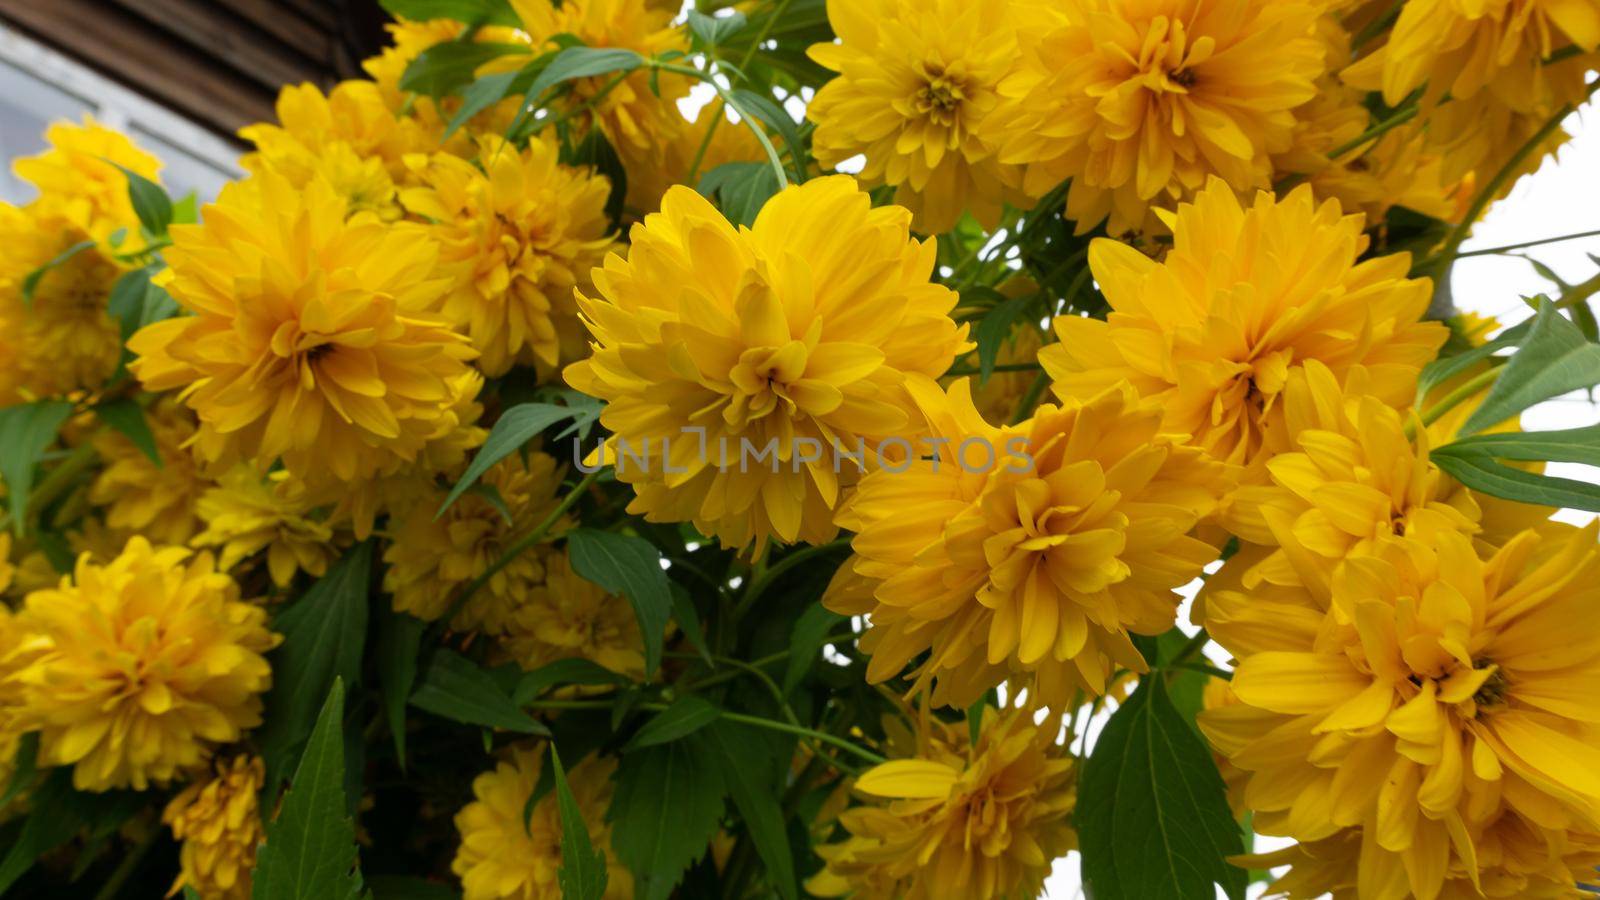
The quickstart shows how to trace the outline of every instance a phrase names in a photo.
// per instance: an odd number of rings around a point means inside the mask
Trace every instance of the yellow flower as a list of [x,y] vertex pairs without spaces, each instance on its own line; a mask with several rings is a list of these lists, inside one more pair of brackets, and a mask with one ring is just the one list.
[[252,467],[240,464],[223,475],[216,486],[206,489],[197,504],[197,514],[206,527],[190,541],[195,548],[220,548],[219,568],[226,571],[265,550],[267,569],[274,584],[287,588],[298,570],[320,578],[338,554],[334,531],[324,516],[316,515],[317,501],[308,494],[305,484],[282,469],[261,477]]
[[[570,81],[568,93],[552,102],[551,110],[567,116],[580,133],[592,125],[598,126],[625,162],[659,163],[659,152],[685,124],[676,103],[687,95],[694,80],[681,74],[647,72],[640,68],[606,90],[617,75],[611,73]],[[532,38],[533,53],[543,53],[556,35],[571,35],[588,47],[629,49],[649,59],[672,51],[687,52],[688,46],[683,30],[670,24],[677,10],[654,8],[644,0],[563,0],[559,5],[546,0],[509,0],[520,18],[523,31]],[[492,63],[486,69],[524,66],[529,58],[511,54]]]
[[839,75],[820,88],[806,110],[816,127],[812,147],[819,163],[826,168],[865,153],[864,182],[895,186],[895,202],[912,210],[919,230],[929,233],[947,231],[967,209],[988,229],[997,225],[1003,203],[1021,182],[1018,168],[999,164],[994,136],[985,119],[999,105],[999,84],[1015,67],[1018,57],[1017,29],[1023,18],[1020,5],[1007,0],[933,0],[829,0],[828,17],[840,41],[816,44],[808,52],[812,59]]
[[310,83],[284,87],[275,106],[280,124],[259,123],[240,130],[240,136],[257,147],[241,159],[241,166],[253,173],[274,173],[287,179],[297,188],[320,180],[345,202],[349,214],[370,210],[389,222],[401,216],[395,188],[409,175],[404,160],[405,154],[433,152],[439,135],[410,118],[398,117],[386,105],[376,83],[352,79],[336,85],[328,95]]
[[[835,464],[833,444],[852,454],[887,437],[915,438],[920,429],[902,384],[909,373],[935,377],[971,345],[949,316],[957,295],[929,281],[937,247],[909,237],[909,213],[899,207],[875,207],[849,176],[829,176],[785,189],[766,203],[751,229],[735,230],[711,204],[686,186],[669,190],[661,210],[633,229],[628,259],[612,255],[593,276],[599,298],[578,301],[596,341],[594,356],[566,368],[567,383],[607,402],[601,421],[614,432],[605,459],[625,448],[646,458],[619,460],[616,474],[638,493],[629,510],[654,521],[687,521],[731,547],[764,549],[768,540],[826,542],[836,532],[830,519],[841,488],[856,477],[853,463]],[[683,429],[704,428],[705,444]],[[753,457],[770,446],[764,461]]]
[[1166,411],[1165,430],[1187,434],[1215,457],[1258,469],[1266,454],[1286,448],[1281,394],[1291,372],[1313,359],[1325,364],[1343,384],[1356,378],[1377,400],[1400,409],[1411,401],[1419,368],[1431,359],[1448,334],[1441,324],[1421,321],[1432,291],[1428,279],[1408,279],[1409,254],[1398,254],[1356,262],[1367,243],[1360,216],[1342,216],[1337,201],[1314,202],[1309,186],[1300,186],[1281,201],[1264,192],[1246,209],[1224,183],[1214,179],[1204,192],[1166,216],[1177,243],[1159,264],[1124,244],[1101,238],[1090,245],[1089,264],[1112,309],[1106,321],[1063,315],[1054,322],[1061,341],[1040,351],[1040,362],[1051,375],[1058,396],[1085,398],[1120,380],[1130,381],[1142,396],[1158,398]]
[[171,890],[175,893],[189,886],[204,900],[249,900],[257,848],[265,839],[258,799],[265,778],[263,761],[257,757],[241,755],[216,763],[214,773],[186,787],[167,804],[162,817],[180,846],[180,873]]
[[496,135],[479,140],[478,166],[448,154],[408,158],[422,186],[404,190],[400,196],[407,211],[433,222],[430,230],[441,246],[440,270],[454,279],[441,312],[468,335],[479,354],[478,367],[490,378],[505,374],[513,365],[539,364],[541,371],[556,371],[564,343],[569,357],[579,358],[584,347],[572,297],[575,287],[589,288],[589,272],[613,245],[605,210],[610,187],[606,179],[591,170],[566,167],[558,162],[559,148],[551,141],[533,139],[521,153]]
[[[1467,537],[1455,531],[1420,528],[1403,538],[1382,539],[1369,555],[1350,557],[1336,570],[1327,600],[1297,589],[1276,587],[1245,593],[1218,591],[1209,598],[1208,630],[1239,661],[1231,685],[1241,703],[1201,713],[1200,725],[1215,747],[1250,776],[1244,795],[1259,830],[1314,842],[1359,824],[1371,837],[1362,863],[1402,873],[1416,897],[1437,897],[1447,873],[1458,865],[1470,879],[1486,864],[1467,839],[1506,809],[1538,827],[1540,854],[1555,852],[1565,830],[1600,831],[1600,724],[1591,702],[1600,677],[1600,627],[1588,613],[1600,599],[1600,523],[1551,541],[1527,531],[1481,561]],[[1399,858],[1366,862],[1385,853]]]
[[1217,554],[1216,548],[1187,535],[1231,486],[1232,470],[1161,433],[1159,407],[1138,401],[1126,386],[1115,387],[1088,401],[1042,406],[1021,426],[995,428],[976,415],[964,378],[945,394],[930,382],[909,382],[936,439],[947,441],[942,458],[917,460],[899,472],[886,468],[866,476],[837,519],[854,532],[855,574],[876,581],[870,629],[860,646],[873,655],[866,675],[874,683],[894,676],[925,651],[932,651],[915,672],[919,684],[934,680],[934,702],[965,707],[1011,675],[1032,674],[1038,681],[1029,695],[1045,706],[1065,707],[1075,687],[1101,694],[1113,666],[1146,671],[1128,633],[1157,634],[1172,627],[1179,599],[1173,590],[1193,579]]
[[1059,6],[1025,47],[1018,71],[1001,86],[1008,102],[996,112],[992,126],[1002,141],[1001,162],[1027,164],[1024,190],[1037,197],[1071,178],[1065,211],[1083,234],[1108,217],[1111,234],[1147,228],[1151,207],[1168,207],[1200,190],[1210,176],[1219,176],[1237,190],[1268,186],[1271,173],[1268,154],[1288,148],[1295,121],[1291,110],[1316,95],[1315,81],[1323,70],[1323,48],[1315,33],[1316,8],[1308,3],[1256,0],[1219,4],[1188,0],[1086,0]]
[[[767,162],[768,156],[746,122],[732,122],[716,103],[712,103],[672,133],[670,143],[655,157],[628,160],[626,209],[642,215],[659,210],[665,192],[676,184],[694,185],[702,175],[727,162]],[[708,129],[711,131],[709,143],[705,143]],[[698,157],[699,166],[691,171]]]
[[519,601],[500,641],[509,655],[525,670],[533,670],[558,659],[583,658],[631,678],[644,679],[643,643],[632,607],[624,598],[608,594],[604,589],[573,572],[565,551],[548,554],[543,582],[530,588],[525,598]]
[[146,421],[151,430],[160,460],[159,466],[123,434],[108,429],[94,438],[94,446],[104,463],[89,492],[89,502],[106,507],[106,524],[127,533],[139,533],[158,543],[185,545],[198,529],[196,504],[208,484],[198,472],[185,442],[195,433],[194,415],[170,395],[154,402],[146,411]]
[[997,710],[987,706],[978,743],[970,745],[965,724],[932,723],[915,758],[891,760],[862,774],[855,783],[855,792],[872,804],[847,810],[838,819],[848,835],[842,842],[816,848],[827,867],[807,882],[808,892],[823,897],[849,896],[863,900],[995,900],[1002,898],[1039,896],[1053,861],[1077,845],[1070,819],[1076,801],[1073,760],[1056,740],[1058,722],[1047,718],[1045,727],[1035,726],[1031,709]]
[[[390,523],[392,538],[384,557],[387,564],[383,588],[392,594],[394,608],[431,621],[445,615],[460,587],[487,571],[522,534],[540,524],[557,504],[562,475],[553,456],[532,450],[525,461],[514,453],[486,471],[480,482],[486,488],[461,495],[442,515],[437,514],[447,493],[435,489]],[[523,553],[493,575],[451,622],[458,629],[502,633],[513,614],[545,576],[544,566],[536,554]],[[572,524],[565,518],[548,529],[552,541]]]
[[[456,814],[455,823],[462,840],[451,869],[462,879],[464,900],[536,900],[561,896],[557,880],[561,862],[561,827],[555,792],[549,790],[529,811],[528,806],[548,752],[542,745],[516,747],[493,770],[476,776],[472,785],[475,799]],[[604,897],[608,900],[631,900],[634,892],[631,873],[618,862],[610,847],[610,826],[605,822],[612,792],[613,759],[591,756],[567,770],[568,780],[594,846],[605,855],[608,879]]]
[[[129,254],[145,248],[123,168],[155,182],[162,163],[133,144],[126,136],[98,124],[92,117],[85,115],[82,126],[60,121],[48,127],[45,137],[51,148],[40,155],[17,160],[12,166],[16,175],[38,187],[40,197],[35,203],[43,217],[63,219],[101,245]],[[111,240],[117,231],[126,231],[119,244]]]
[[267,628],[264,609],[241,600],[234,580],[216,571],[210,554],[191,555],[185,548],[153,548],[144,538],[133,537],[121,555],[104,567],[82,555],[74,573],[57,587],[30,593],[20,619],[39,655],[15,677],[23,686],[27,723],[41,732],[39,758],[41,765],[74,766],[73,785],[80,790],[95,791],[163,783],[205,762],[216,745],[230,743],[261,722],[261,695],[271,685],[271,671],[263,655],[279,641]]
[[[19,616],[15,615],[9,605],[0,602],[0,782],[9,785],[13,776],[21,737],[29,730],[26,718],[26,694],[16,674],[38,656],[39,649]],[[4,552],[9,552],[10,533],[0,536],[0,570],[6,570],[10,565],[4,561]],[[0,821],[17,808],[13,803],[0,808]],[[0,591],[4,591],[10,572],[0,571]]]
[[73,247],[92,238],[87,231],[50,211],[49,205],[37,203],[22,209],[0,204],[0,327],[4,327],[0,352],[0,405],[97,389],[113,374],[122,352],[119,324],[106,312],[111,290],[124,271],[97,246],[82,248],[37,279],[31,300],[23,297],[24,282],[30,274],[66,254]]
[[185,388],[184,401],[201,420],[194,447],[203,462],[228,464],[245,459],[264,469],[279,459],[297,476],[346,482],[393,470],[415,459],[423,444],[456,428],[451,386],[473,354],[464,339],[422,312],[434,304],[447,284],[433,278],[437,249],[419,225],[385,225],[370,215],[348,216],[347,204],[319,180],[302,187],[270,173],[227,186],[217,204],[206,207],[204,225],[173,227],[174,246],[164,251],[171,275],[167,287],[180,305],[193,314],[149,325],[131,337],[128,347],[140,357],[130,366],[150,391]]

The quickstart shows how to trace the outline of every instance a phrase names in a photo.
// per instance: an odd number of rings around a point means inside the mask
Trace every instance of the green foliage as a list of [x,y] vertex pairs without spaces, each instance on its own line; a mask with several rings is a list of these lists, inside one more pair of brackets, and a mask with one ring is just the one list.
[[548,688],[559,685],[626,685],[629,679],[587,659],[575,657],[553,661],[524,675],[517,683],[511,699],[520,707],[534,700]]
[[493,465],[520,448],[553,424],[572,418],[580,413],[580,408],[543,403],[527,403],[507,409],[498,419],[466,470],[449,493],[436,514],[441,515]]
[[21,284],[21,295],[25,306],[30,306],[39,285],[45,276],[56,268],[70,260],[79,253],[95,246],[95,242],[91,240],[84,240],[71,245],[49,261],[26,275]]
[[568,535],[568,548],[573,568],[578,575],[601,586],[611,593],[625,595],[633,607],[643,641],[647,675],[654,675],[661,659],[664,631],[672,611],[672,601],[665,572],[662,568],[660,552],[649,542],[641,538],[589,529],[578,529]]
[[335,678],[315,723],[276,820],[267,826],[265,842],[258,851],[251,900],[356,900],[363,895],[362,877],[358,867],[355,826],[348,814],[345,793],[345,743],[342,732],[345,690],[343,680]]
[[1462,426],[1461,433],[1470,435],[1508,419],[1538,402],[1572,391],[1600,384],[1600,345],[1590,343],[1573,323],[1561,315],[1547,298],[1541,298],[1530,328],[1518,351],[1508,361],[1483,401]]
[[666,743],[688,736],[711,724],[719,718],[721,711],[717,706],[698,696],[690,695],[679,698],[645,723],[624,748],[625,752]]
[[525,734],[549,735],[548,729],[522,712],[494,677],[470,660],[449,650],[439,649],[434,651],[410,700],[412,706],[458,722],[490,728],[497,728]]
[[426,623],[408,614],[394,611],[380,619],[374,652],[386,719],[394,744],[398,763],[404,770],[406,754],[406,723],[405,710],[416,680],[419,655]]
[[781,188],[771,167],[766,162],[730,162],[715,167],[701,175],[697,189],[703,196],[716,198],[723,213],[736,225],[752,225],[762,206]]
[[12,525],[17,534],[23,534],[33,485],[34,470],[46,448],[53,442],[61,425],[72,414],[73,406],[69,401],[41,400],[30,403],[0,409],[0,477],[5,483]]
[[127,178],[130,201],[144,231],[150,237],[166,236],[174,217],[174,206],[163,188],[138,173],[124,167],[117,166]]
[[1225,788],[1207,748],[1188,726],[1168,695],[1163,678],[1159,674],[1141,679],[1138,689],[1122,704],[1101,733],[1083,769],[1076,816],[1084,880],[1090,894],[1098,900],[1179,900],[1214,896],[1214,885],[1221,884],[1230,897],[1243,898],[1247,872],[1226,862],[1225,857],[1243,852],[1240,832],[1227,805]]
[[697,40],[700,47],[712,50],[746,27],[748,21],[744,14],[736,10],[731,10],[729,15],[716,17],[691,9],[688,14],[688,25],[691,32]]
[[97,405],[93,410],[103,422],[125,436],[159,468],[164,465],[142,407],[134,400],[127,398],[117,398]]
[[819,660],[821,650],[829,637],[846,619],[817,603],[807,607],[794,624],[790,639],[787,665],[782,683],[783,694],[787,695],[793,692],[805,675]]
[[757,752],[763,745],[762,738],[749,727],[718,720],[696,734],[693,743],[703,753],[710,755],[721,769],[726,787],[765,867],[767,883],[785,900],[798,898],[793,855],[778,798],[781,792],[786,759],[774,759],[771,755]]
[[401,89],[433,97],[445,97],[474,82],[474,73],[486,63],[503,56],[526,53],[528,49],[523,45],[463,39],[433,46],[424,51],[413,60],[402,75],[399,84]]
[[570,787],[556,747],[552,745],[550,749],[556,795],[562,831],[561,842],[561,867],[558,874],[562,897],[574,900],[602,900],[609,879],[604,854],[593,846],[587,826]]
[[515,27],[520,25],[520,20],[507,0],[380,0],[380,6],[397,18],[420,22],[438,19],[451,19],[470,25],[494,25]]
[[634,873],[636,900],[666,900],[688,866],[705,851],[721,820],[725,788],[720,763],[685,740],[645,748],[623,755],[615,777],[616,787],[608,818],[612,825],[612,846],[619,859]]

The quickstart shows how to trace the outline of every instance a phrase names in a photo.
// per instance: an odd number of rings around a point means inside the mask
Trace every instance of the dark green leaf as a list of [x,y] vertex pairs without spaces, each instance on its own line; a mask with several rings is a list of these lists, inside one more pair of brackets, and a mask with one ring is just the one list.
[[776,175],[768,162],[730,162],[718,166],[706,172],[701,176],[697,189],[704,197],[718,197],[720,208],[730,221],[737,225],[751,225],[766,202],[780,188]]
[[673,606],[673,618],[677,621],[680,631],[709,667],[714,667],[715,665],[701,628],[699,617],[692,599],[687,589],[675,582],[669,584]]
[[129,198],[143,229],[152,236],[164,236],[173,222],[174,210],[171,200],[163,188],[136,172],[118,165],[128,181]]
[[1084,766],[1076,815],[1081,844],[1083,878],[1090,895],[1098,900],[1157,900],[1214,897],[1216,884],[1222,885],[1230,897],[1243,898],[1247,872],[1226,862],[1225,857],[1243,852],[1241,835],[1226,802],[1226,790],[1207,747],[1187,726],[1167,695],[1163,678],[1142,678],[1138,689],[1111,717]]
[[380,0],[380,6],[397,18],[420,22],[438,19],[450,19],[470,25],[494,25],[514,27],[520,26],[520,19],[506,0]]
[[148,266],[128,271],[113,284],[106,311],[119,322],[124,343],[140,326],[146,305],[147,295],[151,289],[151,270]]
[[640,728],[624,748],[627,751],[675,741],[694,733],[717,720],[722,713],[718,707],[698,696],[688,695],[679,698]]
[[706,47],[714,47],[720,45],[729,37],[743,29],[748,21],[742,12],[731,10],[731,15],[716,17],[691,9],[688,15],[688,24],[691,31]]
[[1589,343],[1573,323],[1561,315],[1548,299],[1542,298],[1530,330],[1517,352],[1508,361],[1483,401],[1462,426],[1461,435],[1472,434],[1506,420],[1534,404],[1567,392],[1600,384],[1600,345]]
[[521,447],[549,426],[573,416],[577,412],[572,408],[542,403],[526,403],[507,409],[495,423],[484,443],[436,513],[436,519],[484,474],[490,467]]
[[24,278],[21,284],[21,295],[25,306],[30,305],[39,284],[46,274],[66,262],[79,253],[95,246],[95,242],[91,240],[85,240],[72,245],[42,266],[29,272]]
[[1425,365],[1419,376],[1415,405],[1420,409],[1424,408],[1427,395],[1439,386],[1503,349],[1516,346],[1527,334],[1532,323],[1530,319],[1504,331],[1493,340],[1475,348],[1450,356],[1437,359]]
[[39,737],[38,731],[30,731],[22,735],[18,742],[17,751],[13,763],[13,772],[9,783],[0,799],[0,810],[4,810],[14,799],[31,786],[37,773],[37,756]]
[[785,109],[768,96],[742,89],[731,92],[732,106],[743,117],[747,117],[764,124],[776,131],[787,146],[792,168],[798,179],[803,180],[805,173],[805,151],[799,135],[797,124]]
[[971,704],[966,711],[966,718],[969,734],[969,744],[974,747],[978,745],[981,736],[983,712],[988,703],[987,693]]
[[714,757],[721,771],[727,788],[764,865],[766,882],[785,900],[798,898],[793,854],[778,799],[781,794],[780,786],[772,775],[773,766],[767,764],[754,749],[763,746],[761,739],[747,727],[719,720],[696,735],[692,743]]
[[631,71],[643,64],[644,60],[637,52],[623,48],[599,48],[583,46],[572,46],[562,50],[544,68],[526,92],[530,102],[540,97],[548,88],[567,81],[610,73]]
[[560,847],[561,866],[557,874],[562,897],[574,900],[602,900],[608,881],[608,873],[604,854],[593,846],[587,825],[570,787],[556,747],[552,744],[550,748],[559,815],[562,831]]
[[492,676],[470,660],[449,650],[440,649],[435,651],[422,673],[419,684],[410,699],[412,705],[445,718],[468,724],[529,734],[548,735],[548,730],[521,710],[501,688]]
[[344,683],[336,677],[323,705],[275,821],[267,826],[265,843],[258,850],[252,890],[252,900],[355,900],[362,895],[362,879],[358,866],[355,825],[347,813],[343,727]]
[[519,95],[525,93],[535,77],[555,54],[552,52],[544,55],[515,72],[494,73],[480,77],[461,90],[462,104],[450,121],[445,134],[447,138],[473,117],[509,96]]
[[659,553],[649,542],[637,537],[579,528],[568,535],[568,548],[573,568],[580,576],[601,586],[611,593],[625,595],[633,606],[644,644],[647,675],[653,675],[659,665],[665,629],[672,609],[670,591]]
[[1435,449],[1433,453],[1460,456],[1486,455],[1498,459],[1579,463],[1600,466],[1600,425],[1573,429],[1539,432],[1519,432],[1478,435],[1458,440]]
[[456,40],[434,45],[421,53],[410,63],[401,77],[399,86],[402,90],[413,91],[431,97],[444,97],[472,83],[475,72],[487,62],[506,55],[527,53],[528,49],[525,45],[469,40]]
[[406,706],[416,679],[422,637],[427,625],[424,621],[403,612],[394,612],[380,620],[375,650],[377,672],[382,692],[386,717],[393,739],[400,767],[405,768]]
[[164,464],[142,407],[132,399],[119,398],[95,406],[94,411],[100,419],[126,437],[160,469]]
[[1009,339],[1013,325],[1019,316],[1035,299],[1030,296],[1007,298],[983,315],[975,331],[974,338],[979,359],[980,374],[978,383],[980,387],[987,382],[993,372],[1001,345]]
[[1469,452],[1464,453],[1442,452],[1443,448],[1431,454],[1431,459],[1444,471],[1468,487],[1494,496],[1523,503],[1581,509],[1600,513],[1600,485],[1577,480],[1531,473],[1499,463],[1491,455]]
[[0,862],[0,895],[4,894],[44,854],[67,842],[85,828],[92,828],[92,834],[119,827],[144,800],[134,791],[116,791],[99,794],[76,792],[72,787],[72,769],[64,767],[55,769],[33,792],[30,802],[31,812],[23,823],[16,839]]
[[348,685],[358,685],[369,610],[368,593],[373,550],[370,540],[357,545],[296,601],[277,615],[272,626],[284,639],[269,657],[275,679],[266,706],[265,722],[259,734],[265,757],[269,790],[275,789],[281,777],[291,769],[295,752],[311,733],[319,710],[336,680]]
[[627,678],[587,659],[575,657],[553,661],[526,674],[517,682],[512,697],[514,703],[520,707],[538,698],[547,688],[558,685],[619,685],[627,683]]
[[368,878],[368,886],[371,892],[372,900],[462,900],[460,891],[451,886],[415,877],[392,875],[373,875]]
[[816,662],[828,636],[842,623],[846,621],[844,617],[825,608],[819,602],[808,606],[795,622],[790,638],[787,665],[783,681],[783,691],[785,695],[790,694]]
[[612,823],[612,847],[620,861],[635,874],[635,900],[666,900],[690,863],[703,855],[722,818],[724,790],[723,771],[719,763],[687,742],[675,742],[647,748],[622,756],[615,778],[615,791],[607,819]]
[[0,409],[0,478],[7,487],[9,510],[14,530],[18,535],[23,534],[35,469],[40,456],[55,439],[60,425],[72,414],[73,404],[67,401],[41,400],[30,403]]

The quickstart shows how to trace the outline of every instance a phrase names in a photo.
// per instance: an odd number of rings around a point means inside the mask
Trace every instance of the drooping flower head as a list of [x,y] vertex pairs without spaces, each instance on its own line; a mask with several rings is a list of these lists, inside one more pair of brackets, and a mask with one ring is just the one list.
[[1348,557],[1336,571],[1326,600],[1306,590],[1272,587],[1250,592],[1218,591],[1209,598],[1208,631],[1239,661],[1231,685],[1240,703],[1202,712],[1200,725],[1215,747],[1250,776],[1243,796],[1260,830],[1313,842],[1358,825],[1371,837],[1362,864],[1402,872],[1416,897],[1437,897],[1447,872],[1461,866],[1469,878],[1485,863],[1468,841],[1507,809],[1537,827],[1542,852],[1564,853],[1558,843],[1569,830],[1600,833],[1600,721],[1593,710],[1592,687],[1600,677],[1600,627],[1587,612],[1600,597],[1600,549],[1596,523],[1551,540],[1526,531],[1483,561],[1464,534],[1421,524],[1417,531],[1381,540],[1371,554]]
[[[751,229],[736,229],[702,196],[681,185],[668,192],[660,211],[633,228],[628,258],[611,255],[594,274],[597,298],[579,298],[586,324],[596,340],[594,356],[565,370],[571,386],[608,402],[600,420],[615,433],[605,455],[638,495],[628,509],[655,521],[689,521],[730,547],[763,549],[768,540],[826,542],[835,531],[830,518],[842,484],[855,476],[855,463],[835,464],[834,443],[852,454],[890,437],[915,439],[919,427],[903,384],[908,374],[939,376],[969,344],[949,315],[957,295],[930,281],[937,248],[909,237],[909,213],[895,206],[874,208],[850,176],[829,176],[785,189],[766,203]],[[684,429],[703,429],[704,443]],[[624,449],[645,459],[616,457]]]
[[[853,575],[872,582],[871,628],[860,644],[872,656],[867,675],[874,682],[895,676],[925,650],[930,654],[914,672],[918,682],[933,681],[935,702],[965,707],[1011,675],[1035,677],[1035,694],[1044,705],[1064,706],[1076,687],[1101,694],[1114,665],[1142,672],[1146,668],[1128,633],[1157,634],[1172,627],[1179,598],[1173,590],[1194,578],[1218,554],[1215,548],[1186,534],[1213,511],[1235,475],[1229,468],[1161,433],[1161,410],[1120,385],[1086,401],[1040,406],[1032,419],[1016,427],[994,428],[977,416],[964,379],[945,393],[929,382],[910,383],[933,432],[954,453],[868,474],[837,519],[855,533]],[[841,575],[830,595],[844,588],[850,576]]]
[[912,210],[918,230],[930,233],[947,231],[967,209],[988,228],[997,225],[1003,200],[1020,184],[1020,169],[999,165],[994,133],[984,121],[1000,102],[999,83],[1016,67],[1022,9],[1008,0],[938,0],[932,4],[910,0],[829,0],[828,18],[840,41],[813,45],[808,55],[838,75],[821,88],[807,107],[806,116],[817,124],[812,151],[826,169],[861,153],[867,156],[861,179],[896,187],[895,202]]
[[1128,380],[1142,396],[1158,398],[1166,411],[1165,430],[1186,434],[1217,458],[1258,468],[1268,452],[1286,449],[1281,398],[1290,371],[1313,359],[1325,365],[1342,384],[1359,377],[1366,393],[1397,409],[1410,404],[1417,374],[1448,336],[1442,324],[1421,321],[1432,291],[1428,279],[1407,279],[1408,253],[1356,262],[1367,243],[1361,216],[1343,216],[1337,201],[1314,202],[1310,187],[1302,185],[1280,201],[1263,191],[1245,208],[1225,183],[1215,179],[1195,200],[1167,216],[1176,244],[1160,263],[1124,244],[1102,238],[1090,245],[1089,264],[1112,310],[1105,321],[1064,315],[1054,322],[1061,341],[1040,351],[1040,362],[1054,379],[1053,390],[1064,399],[1094,396],[1116,381]]
[[404,190],[400,198],[408,211],[434,222],[430,231],[441,247],[440,269],[453,279],[440,311],[469,336],[479,355],[477,366],[489,377],[504,375],[514,364],[538,364],[543,371],[555,372],[564,345],[569,358],[577,358],[583,345],[572,289],[589,287],[589,272],[613,245],[604,208],[611,188],[604,176],[559,164],[556,144],[536,138],[521,152],[497,136],[479,140],[478,166],[447,153],[410,159],[421,186]]
[[241,755],[217,762],[212,773],[186,787],[167,804],[161,819],[170,827],[174,839],[180,842],[180,872],[172,888],[175,893],[188,887],[205,900],[248,900],[251,896],[257,848],[266,839],[258,801],[265,777],[264,764],[261,758]]
[[271,685],[271,671],[264,655],[279,639],[267,629],[265,610],[241,599],[234,580],[216,570],[211,556],[175,547],[153,548],[143,537],[133,537],[120,556],[103,566],[82,555],[73,574],[56,587],[30,593],[20,619],[37,654],[16,677],[24,689],[24,714],[30,728],[40,730],[39,764],[74,767],[73,782],[78,790],[96,791],[163,783],[205,762],[216,745],[233,742],[261,722],[261,696]]
[[1052,718],[1039,727],[1028,709],[997,710],[986,707],[977,744],[970,743],[967,727],[931,721],[914,758],[894,759],[860,775],[853,788],[868,804],[843,811],[838,819],[846,834],[841,842],[816,848],[827,867],[807,882],[807,891],[819,897],[853,897],[859,900],[998,900],[1002,898],[1039,896],[1052,862],[1077,845],[1070,818],[1076,802],[1073,760],[1056,740],[1058,726]]
[[631,678],[644,678],[643,643],[634,611],[625,598],[610,593],[574,572],[565,551],[550,553],[545,560],[543,581],[530,589],[526,597],[516,605],[514,615],[501,638],[501,644],[514,661],[528,672],[559,659],[583,658]]
[[[561,895],[557,877],[562,864],[561,847],[562,828],[555,791],[548,791],[529,810],[529,803],[549,751],[542,745],[515,747],[494,769],[475,777],[472,787],[475,799],[454,816],[462,840],[451,869],[462,880],[464,900],[540,900]],[[616,767],[615,760],[592,755],[567,770],[568,781],[594,848],[604,855],[607,872],[606,900],[631,900],[634,891],[631,873],[619,863],[611,848],[609,825],[605,822],[613,788],[611,776]]]
[[[487,571],[523,533],[539,524],[557,506],[562,474],[553,456],[532,450],[525,459],[514,453],[485,472],[481,482],[486,490],[464,494],[440,515],[446,492],[432,489],[391,521],[392,541],[384,557],[387,564],[383,587],[392,594],[394,609],[431,621],[443,616],[451,607],[457,589]],[[500,633],[546,572],[538,554],[523,553],[499,570],[451,621],[455,628]],[[551,541],[571,524],[564,519],[548,529]]]
[[1323,47],[1315,35],[1316,7],[1310,3],[1254,0],[1221,4],[1192,0],[1082,0],[1048,5],[1050,19],[1026,45],[1019,69],[1001,88],[1008,101],[994,116],[1004,164],[1027,164],[1025,191],[1038,197],[1070,177],[1065,213],[1083,234],[1108,217],[1113,235],[1146,228],[1151,208],[1169,208],[1201,189],[1212,175],[1238,190],[1268,187],[1270,173],[1268,154],[1288,148],[1294,123],[1291,110],[1315,96],[1315,81],[1323,70]]
[[151,391],[185,388],[183,399],[201,421],[194,448],[202,462],[227,465],[244,459],[264,470],[278,460],[299,477],[350,482],[412,462],[426,442],[456,428],[451,381],[462,375],[473,352],[463,338],[426,313],[447,285],[433,276],[438,250],[420,226],[385,224],[370,214],[350,216],[347,203],[319,180],[300,187],[277,175],[266,174],[225,187],[218,202],[206,208],[203,225],[173,227],[174,246],[165,251],[171,274],[167,287],[181,306],[192,314],[149,325],[131,337],[128,347],[140,357],[130,367]]

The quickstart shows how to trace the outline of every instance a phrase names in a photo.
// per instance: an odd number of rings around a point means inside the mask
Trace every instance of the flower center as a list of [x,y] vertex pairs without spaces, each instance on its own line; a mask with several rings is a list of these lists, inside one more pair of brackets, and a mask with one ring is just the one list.
[[[1502,668],[1497,668],[1473,695],[1473,701],[1481,709],[1490,709],[1505,705],[1506,696],[1509,692],[1510,684]],[[1473,664],[1475,669],[1481,669],[1494,665],[1492,661],[1487,659],[1474,659]]]
[[966,97],[966,92],[960,80],[939,69],[931,69],[926,74],[927,81],[914,95],[914,107],[918,113],[932,120],[936,125],[949,126],[955,124],[962,104]]
[[1168,73],[1168,79],[1173,83],[1187,90],[1195,85],[1197,79],[1193,70],[1189,68],[1185,67]]

